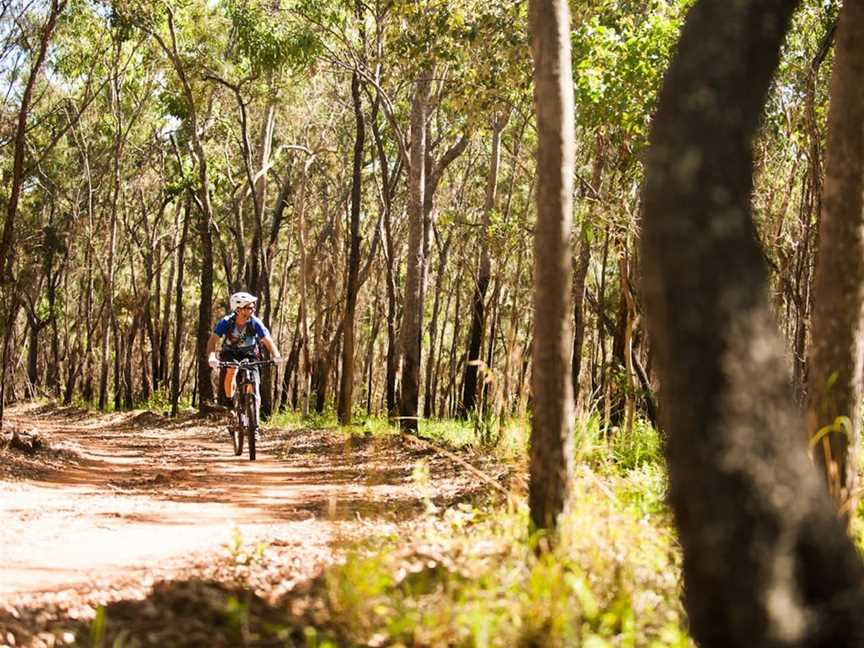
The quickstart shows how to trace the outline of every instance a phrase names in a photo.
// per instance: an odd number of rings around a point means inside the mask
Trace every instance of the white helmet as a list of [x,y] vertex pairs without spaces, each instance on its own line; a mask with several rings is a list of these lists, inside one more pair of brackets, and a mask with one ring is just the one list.
[[235,311],[240,308],[247,305],[253,304],[257,301],[257,297],[247,292],[241,292],[243,291],[231,294],[229,302],[231,311]]

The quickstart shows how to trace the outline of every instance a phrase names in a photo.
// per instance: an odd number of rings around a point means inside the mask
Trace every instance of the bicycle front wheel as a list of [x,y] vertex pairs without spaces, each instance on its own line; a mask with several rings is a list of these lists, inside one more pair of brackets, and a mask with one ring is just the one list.
[[233,448],[235,456],[241,455],[243,451],[244,438],[245,434],[245,415],[241,408],[235,415],[234,428],[232,432],[232,436]]

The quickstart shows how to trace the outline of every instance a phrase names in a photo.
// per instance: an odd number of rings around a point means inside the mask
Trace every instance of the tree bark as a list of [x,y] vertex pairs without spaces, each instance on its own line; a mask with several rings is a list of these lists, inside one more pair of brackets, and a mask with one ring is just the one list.
[[579,243],[580,247],[576,265],[574,269],[573,288],[574,334],[571,368],[574,398],[574,405],[579,406],[580,388],[580,379],[582,364],[582,353],[586,320],[585,303],[586,280],[590,263],[591,247],[590,235],[593,225],[591,217],[594,213],[596,204],[600,196],[601,185],[605,163],[605,157],[602,144],[602,139],[598,136],[595,141],[595,158],[593,163],[591,185],[590,189],[593,193],[591,200],[592,207],[580,225]]
[[769,0],[758,3],[700,0],[689,12],[675,56],[665,78],[653,124],[647,166],[641,248],[648,322],[660,381],[672,504],[683,550],[684,601],[693,637],[702,648],[861,645],[864,569],[826,497],[825,487],[805,455],[804,421],[792,402],[788,363],[769,304],[766,273],[751,214],[753,159],[752,142],[795,1]]
[[350,246],[346,287],[346,304],[343,325],[342,358],[342,369],[340,377],[338,404],[338,419],[342,425],[351,425],[352,417],[355,360],[354,356],[356,307],[358,292],[358,278],[360,262],[360,214],[362,194],[362,176],[363,154],[365,139],[365,125],[360,94],[360,75],[355,71],[352,76],[351,91],[356,128],[353,156],[350,222]]
[[[118,210],[121,187],[120,169],[123,144],[123,129],[122,110],[120,104],[120,87],[119,68],[122,43],[117,37],[111,69],[111,104],[115,125],[113,159],[113,179],[110,208],[109,243],[105,283],[105,297],[107,309],[102,324],[102,346],[99,391],[99,409],[104,412],[108,402],[108,379],[110,346],[109,327],[116,331],[117,325],[115,317],[113,299]],[[114,389],[119,395],[119,382],[115,381]],[[119,358],[119,349],[115,347],[115,357]],[[115,335],[115,342],[120,337]]]
[[509,119],[509,110],[504,116],[496,116],[493,120],[491,155],[486,187],[484,208],[480,234],[480,251],[477,277],[472,300],[472,316],[463,386],[463,392],[458,412],[461,418],[466,418],[475,408],[477,393],[477,382],[484,328],[486,323],[485,304],[486,292],[491,278],[491,260],[489,246],[489,230],[492,213],[496,207],[498,173],[500,160],[501,134]]
[[428,418],[434,416],[435,388],[433,378],[435,365],[440,348],[437,344],[438,325],[440,310],[440,300],[451,240],[451,236],[449,234],[439,250],[439,261],[436,276],[436,286],[433,300],[432,315],[428,329],[428,333],[430,342],[425,374],[425,385],[423,415]]
[[857,508],[858,469],[857,458],[861,432],[860,405],[864,390],[864,242],[864,219],[862,193],[864,185],[864,86],[859,81],[864,71],[864,42],[859,38],[864,25],[864,5],[847,1],[841,9],[831,86],[824,190],[819,237],[818,261],[815,275],[812,323],[812,344],[808,380],[807,419],[809,436],[814,441],[821,436],[815,449],[815,458],[826,479],[830,493],[843,518],[849,523]]
[[171,417],[177,417],[179,409],[179,401],[181,390],[180,378],[181,372],[181,355],[183,347],[183,331],[184,327],[183,298],[184,264],[185,250],[188,237],[189,225],[191,219],[190,208],[191,199],[187,198],[184,208],[182,231],[176,254],[176,274],[174,330],[174,343],[172,349],[171,387]]
[[572,223],[572,198],[574,155],[573,91],[570,52],[570,17],[566,0],[531,0],[529,5],[534,63],[534,89],[538,139],[537,159],[538,181],[536,194],[537,214],[534,244],[534,332],[532,384],[534,402],[531,425],[529,504],[531,520],[536,528],[554,531],[560,514],[567,510],[572,478],[573,395],[570,368],[572,338],[569,321],[572,274],[569,240]]
[[416,82],[411,114],[411,139],[408,213],[409,225],[407,264],[400,345],[401,365],[401,395],[399,404],[400,424],[403,429],[410,432],[416,432],[418,428],[418,413],[420,380],[423,272],[425,261],[423,257],[424,241],[424,209],[426,141],[426,117],[431,84],[431,71],[427,69],[422,71]]

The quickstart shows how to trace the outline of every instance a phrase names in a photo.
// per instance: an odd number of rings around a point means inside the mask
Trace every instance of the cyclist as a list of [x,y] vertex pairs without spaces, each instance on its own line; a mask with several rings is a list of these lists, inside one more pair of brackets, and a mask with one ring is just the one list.
[[[218,368],[220,359],[224,361],[256,360],[260,358],[260,344],[266,347],[272,359],[277,362],[281,361],[282,357],[268,330],[262,321],[254,315],[257,297],[247,292],[238,292],[231,295],[229,301],[231,312],[217,322],[207,344],[208,362],[213,369]],[[233,402],[236,368],[227,366],[223,386],[225,395]],[[222,347],[218,359],[216,353],[216,346],[223,337]],[[256,371],[256,402],[260,403],[260,397]]]

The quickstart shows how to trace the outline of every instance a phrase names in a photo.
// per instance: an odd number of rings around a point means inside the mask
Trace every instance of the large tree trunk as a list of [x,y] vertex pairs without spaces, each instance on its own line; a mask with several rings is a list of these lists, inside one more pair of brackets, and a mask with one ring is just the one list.
[[363,153],[365,138],[365,126],[360,95],[360,81],[358,72],[352,74],[351,92],[356,128],[353,158],[350,223],[350,247],[346,287],[346,307],[343,323],[342,362],[338,400],[338,419],[342,425],[350,425],[352,420],[354,377],[355,318],[358,288],[358,278],[360,263],[360,216],[361,202]]
[[534,332],[532,384],[534,401],[531,426],[529,503],[531,520],[537,528],[555,530],[559,516],[567,507],[572,478],[573,395],[570,371],[571,344],[569,309],[572,277],[571,255],[569,240],[572,223],[572,194],[574,155],[573,93],[570,54],[570,21],[567,0],[531,0],[530,5],[538,145],[537,156],[538,184],[536,193],[537,213],[534,247]]
[[864,42],[860,39],[864,24],[864,6],[859,2],[845,2],[841,10],[831,87],[824,192],[819,238],[818,260],[815,277],[812,323],[812,344],[808,380],[808,430],[811,438],[822,436],[815,449],[815,457],[826,478],[829,490],[844,519],[849,522],[857,510],[858,464],[857,459],[861,425],[860,405],[864,390],[862,366],[864,359],[864,334],[862,318],[864,303],[864,219],[862,199],[864,187],[864,86],[860,81],[864,72]]
[[401,396],[399,404],[400,424],[404,430],[416,432],[418,428],[418,413],[420,380],[423,274],[425,262],[423,255],[426,139],[426,118],[431,82],[431,73],[428,69],[421,72],[416,84],[411,113],[411,159],[408,209],[409,229],[403,317],[400,337],[401,365]]
[[820,647],[862,645],[860,610],[864,602],[864,569],[826,497],[826,488],[806,457],[804,423],[792,400],[788,363],[768,301],[766,274],[751,215],[752,143],[785,30],[796,3],[788,0],[768,0],[758,3],[700,0],[689,13],[676,54],[664,81],[648,154],[641,258],[645,273],[643,285],[663,400],[661,415],[667,435],[670,494],[683,550],[684,600],[693,637],[704,648],[799,646]]

